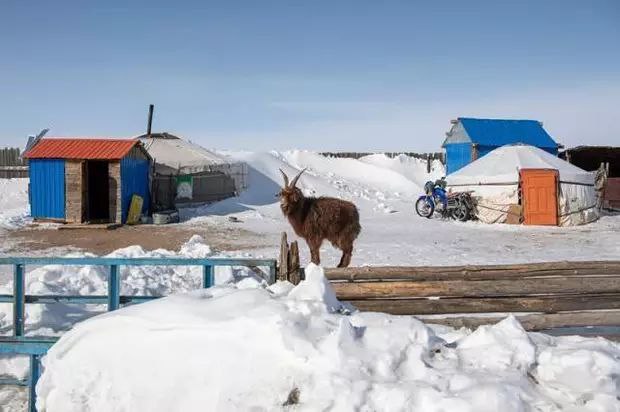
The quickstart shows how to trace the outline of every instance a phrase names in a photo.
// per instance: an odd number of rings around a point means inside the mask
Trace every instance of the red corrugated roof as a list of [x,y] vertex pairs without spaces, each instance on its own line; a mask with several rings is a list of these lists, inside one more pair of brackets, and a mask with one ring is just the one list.
[[118,160],[124,157],[140,141],[136,139],[99,139],[77,138],[44,138],[25,154],[25,157],[30,159],[51,158],[74,159],[101,160]]

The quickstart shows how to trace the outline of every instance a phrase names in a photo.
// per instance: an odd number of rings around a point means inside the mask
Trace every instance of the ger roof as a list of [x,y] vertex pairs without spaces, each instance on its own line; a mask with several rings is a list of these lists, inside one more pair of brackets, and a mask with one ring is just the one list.
[[520,143],[532,145],[537,147],[552,148],[556,148],[558,145],[544,129],[539,121],[533,120],[482,119],[462,117],[458,119],[464,127],[472,142],[485,146],[502,146],[507,144]]
[[25,158],[32,159],[50,158],[65,159],[108,160],[118,160],[126,156],[135,145],[139,144],[139,140],[135,139],[101,139],[79,138],[45,138],[39,142],[25,154]]
[[520,169],[551,169],[558,170],[561,180],[593,185],[594,178],[593,174],[577,167],[537,147],[526,145],[517,144],[503,146],[493,150],[486,155],[472,162],[455,172],[446,176],[448,185],[471,185],[513,182],[518,182]]

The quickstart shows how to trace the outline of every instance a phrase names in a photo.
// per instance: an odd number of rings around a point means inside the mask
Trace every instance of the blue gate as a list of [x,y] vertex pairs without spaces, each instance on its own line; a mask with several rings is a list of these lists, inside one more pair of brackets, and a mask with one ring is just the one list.
[[[238,259],[216,258],[212,259],[178,258],[40,258],[6,257],[0,259],[0,265],[10,265],[14,266],[13,291],[12,295],[0,294],[0,302],[13,304],[13,336],[0,336],[0,353],[30,355],[30,374],[27,380],[0,378],[0,385],[12,385],[29,386],[29,412],[36,412],[36,394],[35,389],[40,373],[40,359],[58,339],[41,337],[33,338],[25,336],[25,304],[42,304],[63,303],[86,304],[107,304],[107,311],[114,311],[124,304],[139,303],[158,298],[162,296],[120,296],[120,266],[202,266],[202,286],[206,288],[214,285],[214,267],[222,266],[269,267],[268,283],[274,283],[276,276],[276,261],[261,259]],[[25,289],[26,265],[92,265],[109,267],[108,288],[108,295],[81,295],[77,296],[57,295],[27,295]]]

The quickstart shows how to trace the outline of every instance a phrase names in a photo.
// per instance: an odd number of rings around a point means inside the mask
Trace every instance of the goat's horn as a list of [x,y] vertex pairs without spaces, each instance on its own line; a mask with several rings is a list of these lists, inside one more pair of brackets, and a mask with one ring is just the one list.
[[292,181],[290,186],[294,188],[300,176],[305,172],[307,168],[305,168],[300,171],[300,172]]
[[289,183],[289,179],[288,177],[282,169],[279,169],[283,177],[284,181],[284,186],[287,187],[288,187]]

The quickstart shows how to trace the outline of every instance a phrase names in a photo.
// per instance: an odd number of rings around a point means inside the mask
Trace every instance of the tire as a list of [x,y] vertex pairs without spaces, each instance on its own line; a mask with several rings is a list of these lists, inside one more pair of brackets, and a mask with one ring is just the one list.
[[416,202],[415,206],[416,212],[420,217],[431,218],[434,212],[435,207],[433,202],[428,200],[427,198],[419,198]]
[[458,199],[458,204],[456,208],[451,213],[453,218],[458,221],[464,222],[470,219],[470,211],[466,201],[463,200],[465,199]]

